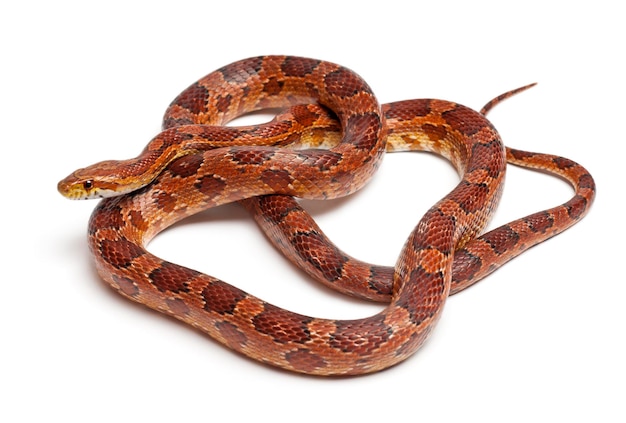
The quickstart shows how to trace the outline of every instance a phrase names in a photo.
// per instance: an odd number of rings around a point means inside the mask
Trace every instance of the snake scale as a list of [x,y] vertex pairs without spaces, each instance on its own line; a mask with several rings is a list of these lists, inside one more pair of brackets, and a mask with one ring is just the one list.
[[[123,161],[105,161],[74,172],[58,184],[59,191],[68,198],[106,198],[97,205],[88,224],[89,245],[101,277],[126,297],[181,320],[206,333],[227,346],[261,362],[303,373],[322,375],[349,375],[369,373],[389,367],[411,356],[428,338],[441,314],[446,298],[470,285],[526,249],[570,227],[586,214],[595,194],[594,180],[584,168],[568,159],[505,148],[494,126],[483,116],[490,108],[519,89],[495,99],[479,113],[454,102],[431,99],[401,101],[381,106],[366,82],[349,69],[325,61],[289,56],[261,56],[238,61],[214,71],[187,88],[168,106],[162,130],[136,158]],[[309,317],[274,306],[216,278],[160,259],[144,248],[162,230],[184,218],[205,209],[236,201],[248,209],[276,247],[320,282],[352,295],[388,303],[381,312],[363,319],[339,320]],[[449,158],[461,176],[460,184],[427,211],[409,236],[394,267],[375,266],[355,260],[334,246],[294,198],[323,199],[345,196],[361,188],[377,170],[386,151],[428,150]],[[575,189],[575,196],[563,205],[522,218],[482,235],[502,193],[507,161],[559,175],[569,181]],[[285,109],[270,123],[238,128],[223,126],[234,118],[253,111],[270,108]]]

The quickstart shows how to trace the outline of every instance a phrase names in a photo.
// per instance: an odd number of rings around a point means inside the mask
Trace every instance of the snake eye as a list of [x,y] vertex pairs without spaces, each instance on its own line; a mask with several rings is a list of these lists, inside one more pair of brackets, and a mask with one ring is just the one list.
[[93,180],[87,180],[83,182],[83,187],[86,191],[90,190],[93,186]]

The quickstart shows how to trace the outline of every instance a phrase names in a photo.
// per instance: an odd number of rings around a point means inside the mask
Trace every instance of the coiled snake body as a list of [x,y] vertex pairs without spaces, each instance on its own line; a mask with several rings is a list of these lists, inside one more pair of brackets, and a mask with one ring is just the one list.
[[[138,158],[121,162],[103,162],[75,172],[59,183],[59,190],[69,198],[111,196],[99,203],[89,222],[89,242],[100,275],[124,296],[189,323],[233,349],[265,363],[304,373],[324,375],[359,374],[381,370],[403,360],[419,348],[434,328],[449,292],[458,292],[530,246],[566,229],[586,214],[595,192],[592,178],[582,167],[566,159],[505,149],[496,130],[482,114],[455,103],[438,100],[413,100],[380,106],[367,84],[357,75],[343,67],[323,61],[287,56],[263,56],[236,62],[211,73],[188,88],[169,106],[164,118],[164,131],[154,138]],[[238,200],[251,212],[276,246],[317,279],[346,293],[390,303],[379,313],[366,319],[336,320],[309,317],[278,308],[213,277],[154,257],[144,247],[158,232],[194,212]],[[431,150],[449,158],[463,177],[458,186],[428,211],[409,236],[394,268],[374,266],[355,260],[333,246],[292,197],[323,199],[347,195],[363,186],[379,165],[385,150]],[[567,204],[515,221],[478,238],[499,201],[507,161],[537,167],[562,175],[576,187],[576,194]],[[257,109],[294,106],[270,124],[244,128],[221,127],[235,117]]]

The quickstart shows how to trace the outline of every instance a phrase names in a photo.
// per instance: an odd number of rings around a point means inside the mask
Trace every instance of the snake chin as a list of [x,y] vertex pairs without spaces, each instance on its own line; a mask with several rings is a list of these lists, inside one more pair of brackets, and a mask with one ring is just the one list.
[[73,173],[58,183],[57,188],[59,192],[65,197],[72,200],[94,199],[112,197],[120,194],[119,193],[96,186],[93,180],[89,179],[84,180],[77,177],[75,173]]

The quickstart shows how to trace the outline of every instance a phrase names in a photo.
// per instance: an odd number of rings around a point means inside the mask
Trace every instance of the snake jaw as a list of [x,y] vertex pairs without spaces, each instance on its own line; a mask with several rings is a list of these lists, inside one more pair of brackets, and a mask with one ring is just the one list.
[[116,196],[120,195],[117,189],[117,185],[105,182],[106,181],[97,181],[90,177],[81,177],[80,174],[84,169],[79,169],[60,181],[57,186],[58,191],[65,197],[72,200],[104,198]]
[[73,182],[70,180],[71,176],[59,182],[57,186],[58,191],[65,197],[72,200],[89,199],[96,198],[100,198],[101,196],[96,189],[92,189],[90,188],[93,183],[91,180],[86,181],[83,183],[75,181]]

